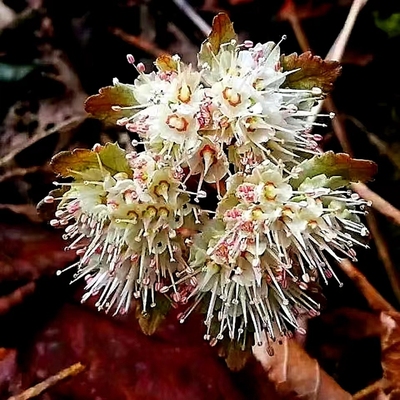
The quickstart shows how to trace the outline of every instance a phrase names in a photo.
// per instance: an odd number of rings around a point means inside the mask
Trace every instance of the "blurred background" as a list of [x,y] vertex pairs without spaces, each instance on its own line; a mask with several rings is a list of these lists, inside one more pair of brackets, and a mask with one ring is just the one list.
[[[178,53],[184,61],[196,64],[196,54],[210,27],[213,18],[220,10],[228,13],[240,38],[255,42],[278,41],[284,33],[288,39],[281,44],[282,53],[302,52],[305,46],[324,59],[341,30],[352,5],[350,0],[53,0],[0,0],[0,349],[0,397],[5,399],[78,361],[90,366],[89,371],[56,386],[37,398],[50,399],[243,399],[280,398],[253,359],[239,372],[230,371],[217,351],[202,341],[203,325],[195,318],[179,328],[173,317],[164,322],[159,333],[149,339],[138,331],[134,315],[114,319],[96,312],[90,306],[79,304],[79,294],[82,284],[68,285],[73,272],[56,277],[55,271],[73,262],[74,255],[63,251],[64,244],[58,231],[53,230],[36,214],[36,205],[52,188],[54,177],[47,163],[56,152],[80,147],[91,147],[98,142],[118,141],[121,146],[129,146],[130,137],[122,128],[107,126],[85,114],[84,100],[103,86],[111,85],[114,77],[125,83],[133,83],[137,71],[125,60],[128,52],[151,69],[157,55]],[[342,59],[343,69],[326,108],[335,110],[344,135],[332,126],[321,130],[323,150],[346,151],[355,157],[375,160],[380,170],[369,187],[396,207],[400,206],[400,76],[397,58],[400,47],[400,2],[369,0],[360,12]],[[353,394],[381,378],[383,373],[379,316],[371,311],[366,300],[349,278],[339,271],[345,287],[339,288],[334,281],[325,290],[325,312],[308,322],[308,332],[304,342],[305,350],[347,391]],[[400,303],[400,227],[378,213],[371,211],[368,222],[372,235],[370,250],[359,250],[357,266],[382,296],[398,310]]]

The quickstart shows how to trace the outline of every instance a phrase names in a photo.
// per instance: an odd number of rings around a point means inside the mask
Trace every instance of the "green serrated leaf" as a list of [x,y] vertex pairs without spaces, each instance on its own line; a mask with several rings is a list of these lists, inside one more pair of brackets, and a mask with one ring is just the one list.
[[290,180],[290,184],[295,188],[297,188],[304,182],[306,178],[312,178],[318,175],[324,174],[327,178],[336,177],[341,177],[341,179],[348,182],[370,181],[377,171],[377,165],[372,161],[351,158],[348,154],[344,153],[335,154],[332,150],[304,161],[298,165],[300,171],[298,174],[298,178]]
[[237,40],[237,36],[233,28],[233,24],[227,14],[223,13],[218,13],[214,18],[212,24],[212,29],[210,34],[206,40],[202,43],[198,57],[199,64],[202,65],[206,63],[211,66],[213,64],[214,60],[213,54],[217,55],[220,49],[222,44],[231,42],[233,40]]
[[373,14],[376,26],[387,33],[389,37],[394,37],[400,35],[400,13],[394,13],[387,17],[389,18],[381,18],[379,14],[379,12],[374,12]]
[[14,65],[12,64],[0,63],[0,82],[18,82],[24,78],[37,68],[37,66],[32,64],[24,64]]
[[147,312],[143,313],[141,308],[141,304],[138,302],[136,310],[136,316],[138,320],[139,325],[143,333],[147,335],[153,335],[157,329],[165,318],[167,314],[171,308],[171,303],[169,299],[163,295],[157,294],[155,301],[157,306],[153,308],[149,308]]
[[340,176],[333,176],[328,178],[325,174],[321,174],[311,178],[307,177],[299,186],[299,191],[305,191],[323,187],[332,189],[333,190],[349,185],[349,181]]
[[315,87],[320,88],[323,92],[327,93],[333,89],[333,84],[341,72],[341,65],[336,61],[326,61],[318,56],[313,56],[311,52],[308,51],[299,55],[296,52],[289,55],[282,55],[280,60],[282,68],[284,72],[300,69],[298,71],[288,74],[284,83],[283,86],[294,89],[302,89],[309,90]]
[[112,175],[119,172],[124,172],[130,176],[132,175],[132,171],[126,159],[126,152],[116,143],[108,143],[100,150],[99,154],[102,164]]
[[131,116],[136,112],[133,110],[120,110],[116,111],[112,109],[112,106],[129,107],[137,105],[138,103],[135,98],[133,89],[133,85],[117,82],[112,86],[104,87],[100,89],[98,94],[90,96],[85,102],[85,110],[94,117],[102,121],[108,125],[114,125],[118,119]]

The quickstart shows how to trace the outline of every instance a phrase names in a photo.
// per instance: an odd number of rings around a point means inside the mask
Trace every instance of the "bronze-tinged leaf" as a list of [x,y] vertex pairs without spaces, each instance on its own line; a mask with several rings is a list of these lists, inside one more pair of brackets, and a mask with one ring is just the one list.
[[252,353],[251,352],[251,346],[246,347],[243,351],[242,345],[236,341],[229,340],[222,343],[219,351],[219,355],[224,358],[226,363],[228,367],[231,371],[239,371],[243,369],[250,358]]
[[[44,200],[46,199],[43,199],[37,204],[36,209],[39,217],[44,221],[48,221],[53,218],[55,213],[57,209],[58,202],[53,202],[49,203]],[[58,188],[54,189],[49,192],[49,196],[51,196],[55,198],[60,198],[69,188],[65,186],[63,186]]]
[[153,308],[149,308],[146,313],[142,313],[142,306],[140,302],[137,303],[136,308],[136,316],[138,320],[139,325],[143,333],[150,336],[154,334],[159,326],[165,320],[166,316],[171,308],[171,302],[163,295],[156,295],[156,300],[155,298],[156,306]]
[[289,55],[282,55],[280,60],[282,68],[284,72],[300,69],[298,71],[288,74],[284,83],[284,86],[294,89],[305,89],[309,90],[315,87],[319,88],[326,93],[332,90],[335,81],[341,72],[341,65],[336,61],[326,61],[318,56],[313,56],[311,52],[308,51],[299,55],[296,52]]
[[156,59],[155,64],[159,71],[165,71],[163,72],[173,71],[177,71],[178,69],[178,62],[172,58],[172,56],[167,54],[163,54]]
[[278,393],[283,396],[290,396],[304,400],[325,400],[329,399],[342,400],[351,400],[352,396],[341,388],[319,365],[317,361],[309,356],[303,349],[294,339],[284,338],[281,344],[274,342],[269,346],[269,352],[273,351],[274,355],[269,355],[267,351],[267,345],[260,346],[256,345],[253,348],[253,353],[264,369],[269,381],[273,383]]
[[111,86],[104,87],[99,90],[99,94],[93,95],[87,98],[85,102],[85,110],[94,117],[102,121],[107,125],[114,125],[118,119],[131,116],[137,111],[131,109],[125,110],[116,110],[112,108],[113,106],[128,107],[134,106],[138,104],[135,98],[133,90],[133,85],[124,84],[117,81]]
[[214,18],[212,24],[212,29],[210,34],[206,40],[202,43],[198,57],[200,65],[207,63],[212,66],[213,60],[213,54],[216,55],[219,51],[222,44],[228,43],[233,40],[237,40],[237,36],[234,30],[233,25],[229,17],[226,13],[218,13]]
[[298,165],[300,171],[296,179],[292,178],[290,182],[295,189],[308,177],[311,178],[321,174],[325,174],[329,178],[334,176],[338,176],[349,182],[370,181],[377,171],[377,165],[372,161],[352,158],[346,153],[335,153],[332,151],[328,151],[304,161]]
[[80,176],[73,171],[81,172],[91,168],[99,168],[98,160],[95,153],[88,149],[81,149],[79,148],[72,151],[63,151],[57,154],[51,159],[50,164],[54,172],[64,177],[77,177]]
[[54,172],[64,177],[69,177],[80,178],[80,172],[83,172],[89,169],[99,169],[100,167],[97,155],[98,153],[102,166],[112,175],[120,172],[124,172],[131,176],[132,172],[126,159],[124,150],[116,143],[108,143],[100,149],[97,154],[93,150],[85,149],[75,149],[72,151],[64,151],[57,154],[51,160],[50,164]]

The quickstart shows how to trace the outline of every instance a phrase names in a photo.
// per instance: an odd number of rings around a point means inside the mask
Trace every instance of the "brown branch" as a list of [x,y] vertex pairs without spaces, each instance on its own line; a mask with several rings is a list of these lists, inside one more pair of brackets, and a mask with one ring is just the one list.
[[393,222],[400,225],[400,210],[395,207],[376,193],[370,189],[363,183],[352,183],[352,189],[356,192],[363,198],[368,201],[372,201],[372,208],[373,208]]
[[0,183],[1,183],[9,179],[21,177],[25,176],[27,174],[34,173],[41,170],[41,169],[45,169],[45,167],[37,166],[31,166],[33,167],[23,168],[16,168],[5,172],[4,174],[0,175]]
[[146,40],[138,36],[131,35],[119,28],[110,28],[111,33],[122,40],[131,45],[135,46],[135,47],[144,51],[156,58],[164,54],[167,54],[168,52],[159,48],[153,43]]
[[4,315],[13,307],[23,302],[26,297],[34,292],[36,286],[35,282],[30,282],[17,289],[10,294],[6,296],[0,297],[0,315]]
[[15,148],[2,158],[0,158],[0,167],[6,165],[14,159],[14,157],[24,150],[28,148],[37,142],[63,129],[71,127],[76,126],[84,120],[86,119],[86,115],[84,116],[75,116],[68,119],[48,130],[44,130],[31,137],[30,139],[24,142],[19,146]]
[[65,379],[76,375],[83,371],[85,367],[81,363],[77,363],[61,371],[55,375],[50,377],[44,381],[28,389],[21,394],[10,397],[8,400],[27,400],[37,396],[52,386],[56,385],[60,381]]
[[396,268],[391,259],[389,249],[387,244],[380,230],[374,213],[370,212],[366,217],[368,227],[374,240],[379,257],[382,262],[389,279],[390,284],[394,294],[400,303],[400,279],[399,274]]
[[339,264],[341,268],[346,274],[355,284],[360,291],[364,296],[368,302],[372,310],[380,312],[383,311],[395,311],[394,307],[383,298],[380,294],[369,282],[366,278],[349,260],[345,259]]
[[382,386],[382,382],[383,381],[379,380],[359,391],[353,395],[353,400],[361,400],[365,398],[371,398],[370,396],[375,393],[381,390]]

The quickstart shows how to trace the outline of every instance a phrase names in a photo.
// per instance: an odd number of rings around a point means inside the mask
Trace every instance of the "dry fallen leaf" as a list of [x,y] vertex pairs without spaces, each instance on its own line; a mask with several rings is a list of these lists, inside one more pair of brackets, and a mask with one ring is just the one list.
[[[263,346],[253,346],[253,353],[263,367],[269,380],[274,383],[276,389],[279,394],[291,398],[306,400],[349,400],[352,398],[350,394],[343,390],[326,372],[322,370],[317,361],[309,356],[294,339],[284,338],[282,344],[272,343],[269,349],[267,343]],[[267,349],[270,353],[272,348],[274,355],[268,355]]]
[[381,312],[381,320],[384,330],[381,340],[383,377],[382,382],[382,389],[387,396],[386,398],[391,400],[400,399],[400,313],[396,312]]

